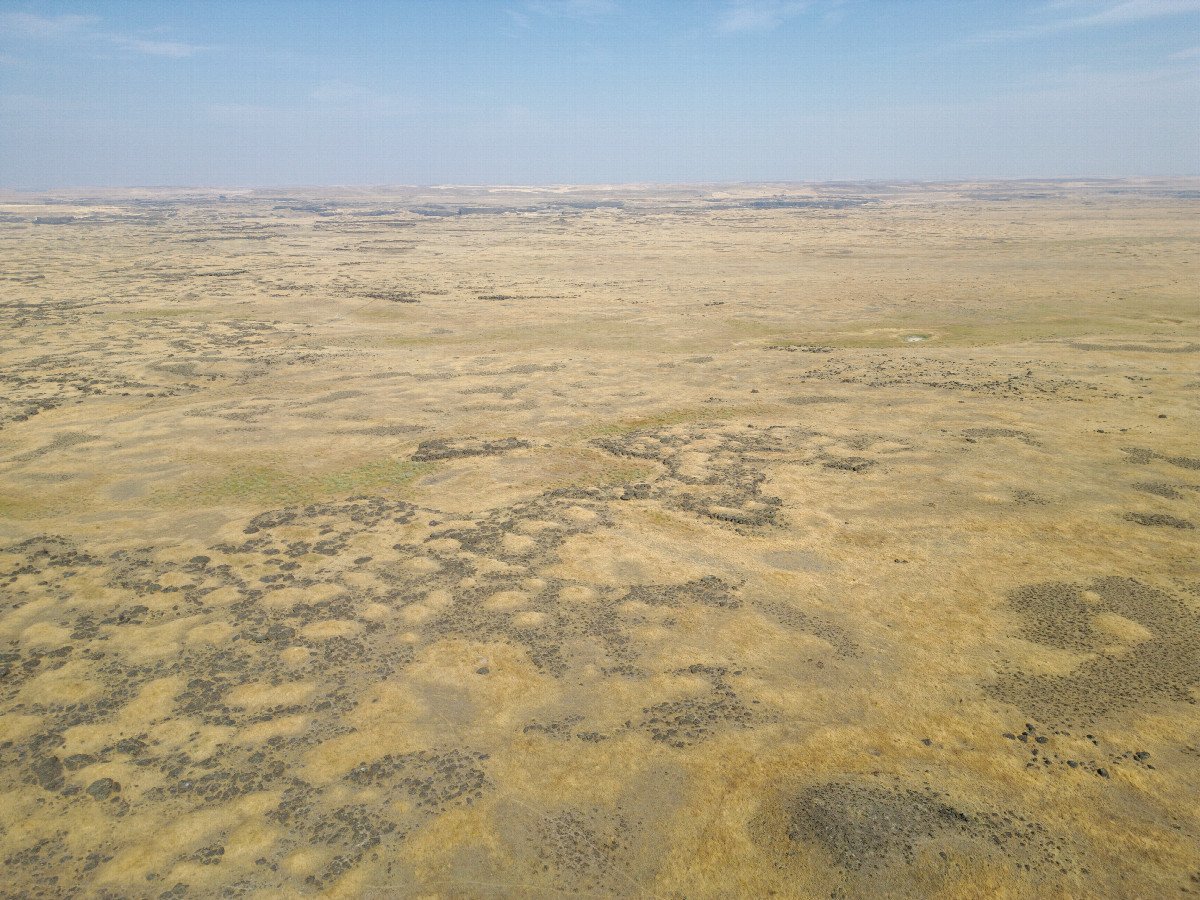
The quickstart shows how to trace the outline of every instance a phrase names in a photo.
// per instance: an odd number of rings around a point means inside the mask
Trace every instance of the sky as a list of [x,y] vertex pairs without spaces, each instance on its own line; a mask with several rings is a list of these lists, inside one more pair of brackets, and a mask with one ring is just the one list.
[[0,187],[33,190],[70,187],[487,184],[878,180],[1199,175],[1200,171],[1200,0],[523,0],[411,2],[221,2],[15,2],[0,0]]

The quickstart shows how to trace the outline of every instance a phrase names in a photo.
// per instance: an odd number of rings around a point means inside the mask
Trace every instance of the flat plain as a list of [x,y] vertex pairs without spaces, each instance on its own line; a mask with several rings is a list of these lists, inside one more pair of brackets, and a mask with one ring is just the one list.
[[1200,179],[946,184],[745,185],[0,194],[0,895],[17,898],[344,897],[1161,897],[1200,894]]

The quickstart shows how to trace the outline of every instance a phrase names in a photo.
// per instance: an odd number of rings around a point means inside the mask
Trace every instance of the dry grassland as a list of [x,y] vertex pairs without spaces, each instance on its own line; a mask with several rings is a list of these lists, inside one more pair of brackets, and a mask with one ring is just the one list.
[[1200,893],[1200,188],[1196,181],[373,191],[0,195],[0,856],[4,897],[444,897],[1148,898]]

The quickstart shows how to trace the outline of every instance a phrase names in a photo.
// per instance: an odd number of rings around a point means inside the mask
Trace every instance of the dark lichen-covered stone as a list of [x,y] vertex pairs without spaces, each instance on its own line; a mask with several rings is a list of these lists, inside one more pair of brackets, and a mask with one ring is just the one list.
[[110,778],[102,778],[94,781],[86,788],[86,792],[97,801],[102,801],[121,791],[121,785],[117,782]]
[[64,769],[62,761],[56,756],[48,755],[35,759],[30,768],[39,785],[45,790],[56,790],[62,787],[64,783],[63,773]]
[[502,440],[490,441],[467,438],[462,440],[436,439],[421,442],[411,458],[413,462],[427,462],[475,456],[488,456],[499,455],[517,449],[527,448],[531,445],[526,441],[511,437]]
[[875,461],[861,457],[849,457],[839,458],[836,457],[827,459],[822,464],[826,468],[845,471],[858,472],[864,471],[875,465]]
[[63,762],[67,770],[73,772],[93,764],[97,762],[97,758],[89,754],[74,754],[67,757]]
[[645,603],[652,606],[679,607],[693,602],[704,605],[733,609],[740,607],[741,602],[735,595],[735,588],[719,578],[710,575],[679,585],[636,585],[627,593],[622,602],[632,601]]
[[481,764],[489,757],[485,754],[449,749],[444,751],[431,750],[395,755],[390,754],[372,762],[359,765],[344,777],[347,781],[357,784],[387,785],[406,792],[415,802],[418,808],[441,809],[448,805],[468,804],[482,796],[482,791],[490,787],[490,782]]

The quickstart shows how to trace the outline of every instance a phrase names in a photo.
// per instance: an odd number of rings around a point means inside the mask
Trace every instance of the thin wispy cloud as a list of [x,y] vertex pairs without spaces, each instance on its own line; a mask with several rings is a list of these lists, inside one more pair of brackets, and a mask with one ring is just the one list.
[[1072,30],[1108,27],[1156,19],[1200,14],[1200,0],[1125,0],[1119,3],[1073,2],[1056,2],[1045,7],[1040,21],[1031,22],[1014,28],[996,31],[980,36],[979,40],[988,41],[1039,37]]
[[1196,174],[1200,169],[1196,129],[1200,98],[1200,0],[907,0],[903,2],[852,0],[502,0],[498,3],[306,4],[304,14],[280,16],[279,4],[208,0],[199,18],[192,5],[91,0],[0,0],[0,186],[73,183],[351,182],[696,180],[848,177],[953,177],[957,174]]
[[717,21],[717,30],[724,32],[749,32],[773,30],[787,20],[800,14],[808,8],[809,4],[798,0],[732,0]]
[[154,41],[109,34],[106,38],[116,45],[133,51],[150,55],[180,58],[190,57],[203,50],[209,48],[179,42],[165,41]]
[[337,80],[322,82],[309,92],[309,98],[316,103],[318,108],[326,115],[338,115],[353,118],[376,118],[396,115],[404,111],[402,107],[393,96],[358,84]]
[[618,4],[613,0],[531,0],[523,7],[529,12],[540,15],[561,18],[573,18],[584,19],[597,18],[614,14],[618,9]]
[[0,12],[0,37],[4,35],[23,38],[50,39],[82,34],[99,20],[95,16],[75,15],[41,16],[29,12]]
[[389,119],[409,113],[413,105],[405,98],[398,98],[357,84],[338,80],[332,80],[313,85],[301,99],[287,105],[238,102],[206,103],[201,107],[206,118],[214,124],[254,128],[258,129],[302,125],[313,126],[378,121]]
[[574,20],[584,22],[595,22],[612,16],[620,11],[619,4],[614,0],[527,0],[518,7],[510,7],[503,11],[518,28],[525,30],[536,26],[539,20]]
[[187,58],[210,48],[178,41],[148,39],[134,34],[120,34],[99,29],[100,20],[96,16],[73,15],[41,16],[25,12],[0,13],[0,36],[30,41],[80,44],[91,47],[106,46],[146,55],[176,58]]
[[117,48],[148,55],[175,58],[187,58],[214,49],[209,46],[173,41],[147,40],[133,36],[113,34],[98,34],[94,37],[99,41],[105,41]]
[[1191,14],[1200,12],[1200,0],[1128,0],[1096,11],[1091,14],[1070,21],[1071,27],[1086,27],[1096,25],[1114,24],[1168,16]]

